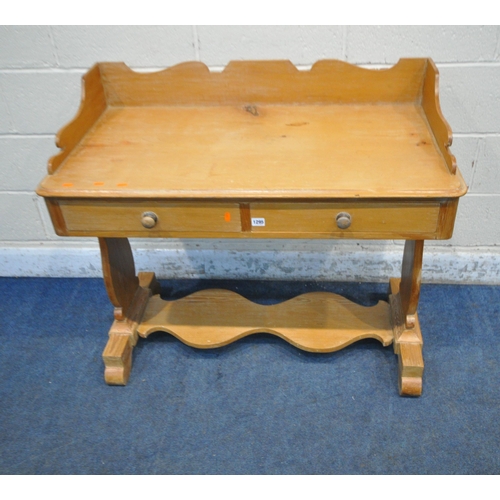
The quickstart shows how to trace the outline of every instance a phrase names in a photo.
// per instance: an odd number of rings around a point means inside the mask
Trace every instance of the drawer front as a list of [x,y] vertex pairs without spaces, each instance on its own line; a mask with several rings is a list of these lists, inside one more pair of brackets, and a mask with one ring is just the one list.
[[315,234],[328,234],[334,237],[370,237],[379,238],[416,237],[420,235],[431,235],[436,233],[439,224],[440,202],[408,203],[395,202],[375,203],[353,202],[343,203],[339,202],[331,203],[254,203],[250,205],[251,227],[252,233],[266,234],[287,233],[295,233],[299,235]]
[[155,236],[170,235],[174,233],[228,233],[241,231],[241,221],[238,203],[196,203],[184,202],[174,203],[152,202],[107,202],[103,201],[93,202],[74,200],[60,200],[59,205],[65,226],[69,234],[81,235],[85,234],[98,236],[103,235]]
[[243,203],[216,201],[210,202],[196,201],[174,202],[126,200],[120,201],[64,199],[46,201],[57,234],[64,236],[142,237],[251,238],[327,238],[379,239],[447,239],[452,235],[458,200],[432,200],[410,201],[399,200],[361,201],[353,200],[329,202],[302,202],[292,203],[283,201]]

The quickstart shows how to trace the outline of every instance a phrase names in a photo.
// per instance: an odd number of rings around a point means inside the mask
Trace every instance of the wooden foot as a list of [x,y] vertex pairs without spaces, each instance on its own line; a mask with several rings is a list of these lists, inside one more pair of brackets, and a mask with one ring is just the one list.
[[394,336],[394,352],[399,356],[399,380],[398,382],[400,395],[411,396],[420,396],[422,392],[422,380],[424,364],[423,360],[422,351],[423,342],[417,312],[413,314],[414,324],[413,328],[407,328],[405,323],[404,314],[401,305],[401,299],[399,291],[399,279],[392,278],[390,281],[390,301],[392,316],[392,321]]
[[392,324],[394,335],[394,350],[399,358],[399,391],[402,396],[420,396],[422,392],[422,381],[424,365],[422,351],[423,343],[417,311],[418,302],[420,293],[423,241],[407,241],[405,247],[401,280],[393,278],[390,281],[390,302],[392,318]]
[[126,385],[130,374],[132,363],[132,353],[133,347],[129,336],[111,333],[103,354],[103,359],[105,366],[104,378],[106,383],[112,385]]
[[137,342],[138,336],[137,331],[147,305],[149,299],[153,293],[159,293],[159,285],[155,277],[154,273],[139,273],[138,279],[139,285],[127,310],[127,317],[122,320],[115,320],[109,332],[109,340],[103,353],[103,359],[105,366],[105,382],[111,385],[126,385],[129,377],[132,363],[132,351]]
[[412,396],[420,396],[422,393],[422,380],[424,364],[422,353],[422,345],[414,343],[402,343],[399,348],[399,391],[401,395]]

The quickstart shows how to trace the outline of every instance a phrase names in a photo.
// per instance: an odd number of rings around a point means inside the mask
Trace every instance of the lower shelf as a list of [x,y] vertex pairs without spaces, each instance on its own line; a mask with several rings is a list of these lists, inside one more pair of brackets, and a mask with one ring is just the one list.
[[235,292],[225,290],[213,289],[201,291],[175,301],[164,301],[157,294],[149,300],[141,322],[138,327],[138,334],[143,337],[157,331],[162,331],[170,333],[188,345],[198,348],[213,348],[223,346],[253,333],[270,333],[280,337],[301,349],[313,352],[330,352],[338,350],[356,341],[367,338],[378,339],[385,347],[393,342],[390,305],[383,301],[372,307],[360,306],[338,295],[325,292],[317,292],[304,294],[282,303],[274,305],[260,305],[250,301]]
[[394,350],[399,358],[399,388],[402,395],[419,396],[422,391],[423,360],[422,353],[422,339],[417,313],[412,327],[406,327],[403,319],[398,279],[390,279],[389,303],[381,301],[370,307],[361,306],[337,294],[322,292],[307,293],[275,305],[259,305],[232,291],[215,289],[200,291],[175,301],[164,301],[159,294],[159,286],[153,273],[139,273],[139,285],[124,318],[115,320],[109,332],[109,340],[103,353],[106,383],[114,385],[126,385],[132,365],[132,352],[139,336],[146,337],[153,332],[162,331],[170,333],[189,346],[205,349],[220,347],[254,333],[269,333],[280,337],[300,349],[312,352],[324,353],[339,350],[357,341],[368,338],[376,339],[386,346],[394,343]]

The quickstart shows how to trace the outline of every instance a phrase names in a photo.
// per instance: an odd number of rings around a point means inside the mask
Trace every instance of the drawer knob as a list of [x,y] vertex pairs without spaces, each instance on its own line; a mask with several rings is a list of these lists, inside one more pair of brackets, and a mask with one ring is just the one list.
[[144,212],[141,217],[141,222],[144,227],[150,229],[154,227],[157,223],[158,219],[157,215],[153,212]]
[[349,213],[345,212],[342,212],[336,215],[336,221],[338,228],[342,229],[346,229],[350,227],[351,223],[351,217]]

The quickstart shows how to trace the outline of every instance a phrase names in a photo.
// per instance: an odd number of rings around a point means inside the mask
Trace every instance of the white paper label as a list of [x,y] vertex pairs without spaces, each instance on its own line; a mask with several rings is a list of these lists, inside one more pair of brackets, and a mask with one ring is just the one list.
[[251,220],[252,226],[264,227],[265,225],[265,218],[252,218]]

